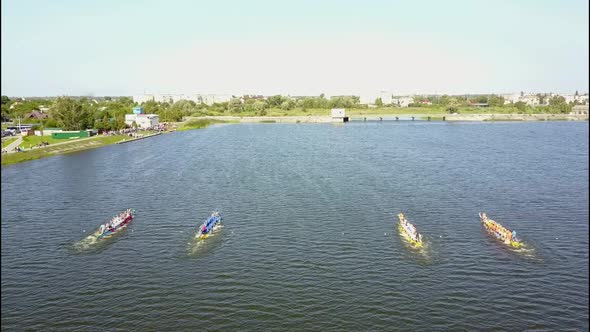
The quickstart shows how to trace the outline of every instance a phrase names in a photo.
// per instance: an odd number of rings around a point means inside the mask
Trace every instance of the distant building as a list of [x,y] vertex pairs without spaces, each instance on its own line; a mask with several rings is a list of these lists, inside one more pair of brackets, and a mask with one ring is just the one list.
[[215,103],[221,103],[231,101],[232,95],[201,94],[186,95],[182,94],[144,94],[142,95],[133,95],[133,101],[138,104],[141,104],[145,102],[152,101],[160,103],[173,103],[177,102],[181,100],[187,100],[195,102],[197,104],[201,104],[212,105]]
[[570,114],[579,115],[588,115],[589,113],[589,106],[587,105],[575,105],[577,106],[573,106],[572,110],[570,113]]
[[143,94],[145,95],[134,95],[133,98],[133,102],[139,104],[150,101],[155,101],[154,95],[149,95]]
[[414,102],[414,101],[413,97],[407,96],[403,96],[399,97],[396,97],[392,98],[392,104],[399,107],[408,107],[409,105],[410,104]]
[[145,129],[155,127],[159,125],[159,116],[155,114],[125,114],[125,123],[131,127],[135,121],[138,128]]
[[505,94],[499,95],[504,98],[504,104],[511,104],[515,103],[519,101],[520,95],[519,93],[513,93],[509,94]]
[[537,95],[529,94],[527,95],[521,96],[518,101],[524,102],[527,105],[532,106],[536,106],[540,105],[540,99]]
[[29,119],[42,120],[47,118],[48,116],[48,115],[42,112],[35,110],[25,115],[25,119]]
[[383,104],[384,105],[391,105],[393,100],[392,95],[392,93],[385,90],[381,90],[383,91],[380,91],[380,97]]
[[62,132],[63,130],[59,128],[45,128],[42,130],[36,130],[35,133],[36,136],[53,136],[51,135],[55,132]]
[[216,103],[221,103],[228,102],[232,99],[232,95],[225,95],[205,94],[195,94],[197,95],[192,95],[190,99],[188,100],[191,100],[198,104],[203,104],[211,106],[212,105]]

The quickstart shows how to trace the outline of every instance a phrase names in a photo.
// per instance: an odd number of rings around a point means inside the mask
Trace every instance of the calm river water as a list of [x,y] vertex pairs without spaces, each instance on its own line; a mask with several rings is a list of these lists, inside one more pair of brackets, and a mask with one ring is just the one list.
[[[2,168],[1,245],[2,330],[155,330],[159,331],[232,330],[356,331],[373,330],[588,330],[589,234],[588,122],[482,123],[396,122],[337,124],[255,124],[221,125],[201,130],[174,133],[131,143],[49,158]],[[136,218],[122,234],[94,245],[82,246],[80,241],[110,216],[129,207],[137,210]],[[528,246],[526,250],[512,251],[486,234],[477,218],[481,210],[510,229],[515,229]],[[404,212],[424,235],[427,249],[419,252],[406,246],[396,229],[397,213]],[[221,211],[226,226],[214,236],[197,244],[191,241],[195,229],[216,207]]]

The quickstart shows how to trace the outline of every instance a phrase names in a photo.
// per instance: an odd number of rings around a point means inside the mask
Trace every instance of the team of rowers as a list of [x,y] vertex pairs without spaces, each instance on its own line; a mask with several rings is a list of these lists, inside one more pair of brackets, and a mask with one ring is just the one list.
[[421,243],[422,241],[422,235],[418,233],[415,227],[415,226],[408,222],[402,212],[398,216],[402,227],[411,239],[416,242]]
[[[197,233],[199,233],[199,228],[201,234],[207,234],[208,232],[207,223],[210,219],[211,218],[216,218],[220,216],[219,212],[218,211],[214,211],[211,215],[209,219],[197,229]],[[212,228],[215,226],[213,225],[211,228]]]
[[519,239],[516,238],[516,231],[511,231],[507,229],[493,220],[487,217],[486,213],[480,213],[480,217],[484,223],[488,226],[489,229],[493,231],[496,236],[500,239],[505,242],[509,242],[513,241],[515,242],[519,242]]
[[132,214],[132,210],[130,209],[125,210],[127,211],[122,212],[105,224],[101,225],[99,229],[99,235],[100,235],[104,234],[107,230],[112,232],[123,222]]
[[[508,244],[519,245],[523,245],[517,237],[516,239],[516,231],[511,231],[507,229],[495,221],[487,217],[486,213],[479,213],[481,220],[486,226],[497,238]],[[415,226],[408,222],[403,213],[398,214],[400,224],[404,231],[412,241],[416,242],[418,245],[422,244],[422,235],[418,233]]]

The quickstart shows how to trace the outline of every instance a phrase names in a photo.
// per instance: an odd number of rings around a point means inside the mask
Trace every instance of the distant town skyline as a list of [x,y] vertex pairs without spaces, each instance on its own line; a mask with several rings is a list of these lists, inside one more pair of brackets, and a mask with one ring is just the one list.
[[245,1],[225,0],[213,2],[167,1],[140,2],[107,0],[99,2],[8,0],[2,2],[2,38],[1,73],[2,95],[31,97],[68,95],[131,96],[146,93],[194,94],[331,95],[378,95],[382,89],[398,95],[431,94],[503,94],[519,92],[588,93],[589,68],[588,1],[576,0],[559,1],[555,0],[506,2],[481,0],[440,2],[430,0],[394,2],[376,0],[349,2],[303,0],[277,3],[267,0]]

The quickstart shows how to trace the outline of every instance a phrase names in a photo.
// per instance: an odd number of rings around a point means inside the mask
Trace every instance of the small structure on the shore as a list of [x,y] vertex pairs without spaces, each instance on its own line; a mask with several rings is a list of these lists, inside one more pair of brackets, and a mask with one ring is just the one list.
[[91,129],[87,129],[89,130],[69,131],[55,131],[51,133],[51,137],[54,139],[70,139],[85,138],[96,135],[97,134],[97,130]]
[[575,107],[574,105],[570,114],[579,115],[588,115],[589,111],[589,106],[587,105],[576,105]]
[[125,123],[131,127],[134,123],[140,128],[144,129],[156,127],[159,125],[159,116],[156,114],[143,114],[143,107],[137,106],[133,108],[133,114],[125,114]]
[[347,122],[350,120],[349,119],[345,114],[345,109],[335,109],[337,108],[331,110],[332,123],[333,122]]

